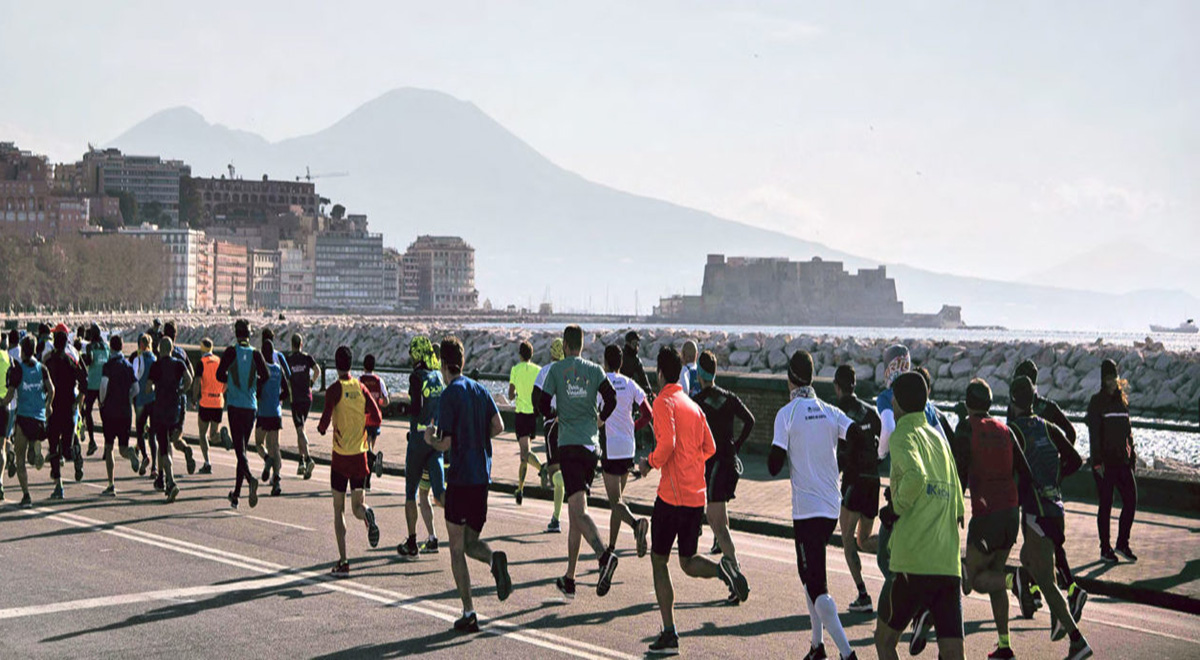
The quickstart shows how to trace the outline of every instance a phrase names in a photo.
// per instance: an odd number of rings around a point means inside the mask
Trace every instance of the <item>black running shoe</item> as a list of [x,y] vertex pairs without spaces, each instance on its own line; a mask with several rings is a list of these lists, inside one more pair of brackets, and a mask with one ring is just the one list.
[[552,517],[546,528],[544,533],[561,533],[561,527],[558,519]]
[[137,469],[139,476],[145,476],[147,472],[150,465],[150,460],[147,455],[143,455],[139,466]]
[[30,495],[26,492],[20,502],[19,506],[24,509],[32,508],[32,500]]
[[1120,556],[1124,557],[1126,561],[1133,563],[1138,562],[1138,557],[1133,552],[1128,544],[1117,546],[1115,550]]
[[927,643],[927,636],[930,620],[930,613],[927,608],[918,613],[913,623],[912,634],[909,644],[909,653],[913,656],[919,655],[924,649]]
[[132,449],[127,449],[123,457],[130,461],[131,471],[137,473],[139,469],[139,461],[136,452]]
[[173,503],[176,499],[179,493],[179,489],[173,480],[172,482],[166,484],[166,497],[167,503]]
[[1051,640],[1055,642],[1059,641],[1067,635],[1067,629],[1064,622],[1055,614],[1054,610],[1050,610],[1051,622]]
[[634,529],[635,538],[637,555],[640,559],[646,555],[648,548],[649,524],[649,520],[645,518],[641,518],[636,521]]
[[853,602],[849,604],[849,611],[856,613],[871,613],[873,610],[873,605],[871,597],[865,593],[860,593],[857,598]]
[[971,587],[967,571],[965,558],[961,560],[961,574],[960,572],[961,589],[964,596],[970,595],[971,591]]
[[415,535],[413,535],[408,537],[405,543],[400,544],[397,548],[397,552],[401,557],[410,558],[418,556],[419,550]]
[[998,646],[986,657],[990,660],[1011,660],[1015,658],[1015,655],[1011,649],[1011,647],[1000,647]]
[[1072,641],[1069,650],[1066,660],[1083,660],[1092,656],[1093,652],[1086,640],[1081,636],[1078,641]]
[[60,484],[56,484],[51,494],[48,499],[51,500],[64,500],[64,491],[63,487],[60,482]]
[[[367,529],[369,545],[373,548],[377,547],[380,539],[380,530],[376,523],[375,513],[371,507],[366,507],[365,514],[365,520]],[[274,488],[278,488],[277,484]]]
[[714,538],[713,544],[710,550],[710,554],[715,555],[721,554],[722,550],[720,546],[718,541]]
[[477,616],[473,611],[472,613],[465,615],[454,622],[454,629],[457,631],[467,633],[474,633],[479,632],[479,628]]
[[230,503],[231,508],[236,510],[238,507],[238,498],[232,490],[227,494],[227,498]]
[[197,471],[198,474],[203,475],[212,475],[212,467],[210,463],[204,463]]
[[619,562],[617,555],[613,551],[606,550],[600,557],[599,562],[600,576],[597,585],[597,595],[601,597],[605,596],[610,590],[613,576]]
[[221,427],[219,433],[222,443],[226,451],[232,450],[232,439],[229,431],[227,427]]
[[439,552],[439,542],[437,537],[431,536],[419,545],[419,550],[420,554],[435,554]]
[[523,503],[523,489],[519,489],[514,492],[515,499],[517,506],[521,506]]
[[7,451],[7,474],[10,479],[15,477],[17,468],[15,452],[11,447]]
[[160,472],[155,476],[154,483],[154,488],[156,491],[163,492],[165,489],[165,479],[164,474]]
[[730,588],[734,591],[741,602],[745,602],[748,598],[750,591],[747,580],[740,570],[736,562],[730,557],[723,557],[719,563],[718,567],[723,579]]
[[187,473],[190,475],[194,474],[197,466],[194,456],[193,450],[189,447],[186,450],[184,455],[185,459]]
[[677,634],[673,631],[663,630],[656,641],[649,646],[648,653],[652,655],[671,656],[679,654],[679,642]]
[[74,465],[74,476],[76,482],[81,482],[83,478],[83,467],[84,463],[82,453],[77,450],[75,454]]
[[260,476],[260,481],[265,482],[269,482],[271,477],[272,468],[273,466],[271,462],[268,462]]
[[823,643],[814,647],[810,647],[809,653],[805,656],[803,660],[827,660],[827,655]]
[[282,492],[279,480],[273,480],[271,483],[272,487],[270,493],[270,497],[276,497],[280,496]]
[[567,600],[573,600],[576,592],[576,587],[575,580],[571,578],[560,577],[556,579],[556,587],[563,595]]
[[1014,593],[1018,599],[1020,608],[1021,616],[1026,619],[1030,619],[1033,617],[1035,610],[1033,595],[1030,591],[1030,582],[1029,575],[1023,567],[1018,567],[1013,575],[1013,587]]
[[1117,556],[1111,548],[1102,548],[1100,554],[1100,559],[1104,562],[1114,564],[1119,563],[1119,560]]
[[383,460],[383,451],[375,452],[374,473],[375,476],[381,478],[383,474],[383,469],[384,465]]
[[248,480],[248,487],[249,491],[248,500],[250,508],[255,508],[258,502],[258,496],[257,492],[260,483],[252,478]]
[[315,461],[311,457],[307,457],[305,462],[303,479],[307,480],[311,479],[315,465]]
[[95,454],[98,450],[98,445],[94,439],[90,439],[89,442],[86,453],[87,456],[91,456]]
[[1074,591],[1068,598],[1070,609],[1074,620],[1078,623],[1081,619],[1081,615],[1088,598],[1088,593],[1080,587],[1076,586]]
[[335,577],[349,577],[350,569],[348,561],[338,561],[331,570],[330,574]]
[[305,470],[305,461],[303,458],[298,461],[298,465],[297,469],[296,476],[300,476],[303,477]]
[[511,578],[508,572],[507,556],[505,552],[501,551],[493,552],[491,571],[496,583],[497,596],[500,601],[506,600],[512,592],[512,585]]

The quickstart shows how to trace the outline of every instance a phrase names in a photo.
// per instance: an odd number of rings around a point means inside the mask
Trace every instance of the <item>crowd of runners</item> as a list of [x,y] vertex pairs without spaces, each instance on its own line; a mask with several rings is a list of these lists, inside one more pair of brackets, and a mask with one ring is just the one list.
[[[875,646],[880,657],[895,658],[902,632],[910,628],[908,653],[921,654],[933,629],[940,659],[963,657],[963,596],[974,590],[990,597],[998,638],[990,658],[1015,658],[1008,620],[1010,591],[1027,619],[1044,605],[1050,612],[1052,640],[1067,639],[1069,660],[1087,658],[1092,652],[1078,625],[1088,594],[1074,582],[1066,553],[1062,479],[1082,466],[1073,426],[1053,402],[1037,394],[1037,365],[1027,361],[1016,368],[1006,421],[991,416],[992,391],[983,379],[970,382],[957,428],[932,404],[929,373],[913,366],[907,348],[895,344],[884,353],[884,386],[873,405],[857,397],[856,371],[848,364],[836,368],[833,404],[816,397],[813,356],[797,350],[788,363],[789,402],[776,413],[767,464],[769,474],[790,476],[796,559],[812,634],[807,660],[826,658],[825,631],[841,658],[855,658],[826,577],[826,546],[839,524],[847,563],[858,591],[846,595],[850,612],[871,613],[874,602],[864,583],[859,550],[874,552],[885,581],[879,594]],[[674,552],[684,576],[722,581],[732,606],[748,601],[751,588],[740,569],[727,511],[742,472],[741,451],[757,422],[739,396],[717,384],[718,358],[691,341],[661,348],[654,360],[655,390],[639,357],[639,334],[630,331],[623,346],[606,346],[602,365],[583,358],[584,330],[572,324],[551,344],[551,364],[537,366],[530,343],[520,342],[508,389],[521,456],[515,499],[520,506],[530,467],[553,493],[554,509],[546,533],[562,532],[561,507],[566,502],[566,570],[554,583],[565,599],[575,599],[578,561],[585,540],[599,572],[595,595],[607,595],[619,564],[617,544],[622,524],[632,529],[638,559],[649,553],[662,628],[649,653],[674,655],[679,649],[669,557]],[[288,354],[275,349],[273,331],[262,329],[257,347],[247,320],[234,323],[235,343],[216,355],[211,339],[203,339],[195,362],[176,342],[176,325],[155,323],[128,353],[119,333],[106,337],[99,327],[42,326],[36,335],[13,331],[0,338],[0,431],[5,437],[0,473],[21,486],[21,507],[32,507],[28,473],[50,463],[51,501],[64,499],[64,467],[82,481],[86,457],[102,450],[108,484],[101,496],[113,497],[117,457],[173,502],[180,492],[178,454],[187,473],[211,474],[210,451],[217,444],[235,453],[237,470],[228,505],[257,507],[260,484],[281,495],[283,404],[288,401],[298,446],[297,477],[311,479],[315,465],[305,428],[321,368],[294,333]],[[467,356],[460,340],[419,337],[410,342],[411,372],[404,413],[410,418],[404,463],[406,539],[396,549],[403,558],[439,551],[433,506],[443,509],[453,578],[464,608],[455,630],[478,631],[468,558],[487,565],[501,602],[513,591],[506,555],[483,540],[492,470],[492,440],[506,429],[493,394],[463,373]],[[371,354],[362,356],[359,376],[351,349],[342,345],[333,356],[338,379],[326,388],[317,432],[331,437],[331,482],[338,577],[350,574],[345,525],[346,495],[373,548],[382,537],[375,512],[365,501],[371,478],[382,474],[383,454],[375,448],[392,398]],[[1100,494],[1099,537],[1103,561],[1137,561],[1128,541],[1136,506],[1135,458],[1124,383],[1111,360],[1101,364],[1102,387],[1089,405],[1090,462]],[[622,499],[627,480],[645,477],[660,472],[656,499],[649,519],[636,517]],[[609,503],[609,533],[602,536],[587,505],[598,474]],[[182,436],[188,408],[195,408],[200,461]],[[1123,502],[1116,547],[1110,545],[1109,519],[1114,489]],[[698,548],[703,523],[714,533],[710,560]],[[249,459],[251,436],[263,466],[257,479]],[[1024,536],[1017,569],[1007,566],[1019,534]],[[546,449],[542,459],[532,451],[540,426]],[[970,491],[971,512],[964,536],[964,493]],[[418,518],[427,538],[418,544]],[[102,444],[96,441],[98,410]]]

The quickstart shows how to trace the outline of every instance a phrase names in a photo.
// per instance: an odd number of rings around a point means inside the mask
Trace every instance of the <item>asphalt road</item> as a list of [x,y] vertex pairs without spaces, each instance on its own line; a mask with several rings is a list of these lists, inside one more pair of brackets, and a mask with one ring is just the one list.
[[[510,496],[493,493],[484,538],[509,554],[515,592],[504,604],[496,601],[490,573],[483,564],[470,563],[482,633],[461,635],[450,628],[460,609],[449,569],[448,550],[407,562],[394,553],[404,536],[402,480],[384,476],[366,499],[376,511],[384,535],[378,549],[369,549],[363,526],[347,521],[351,577],[336,580],[325,575],[336,559],[327,468],[319,465],[311,482],[293,476],[295,463],[284,463],[284,496],[262,498],[257,507],[231,511],[223,495],[232,487],[233,456],[215,449],[213,476],[181,476],[179,501],[168,506],[146,478],[119,477],[117,499],[100,499],[102,464],[89,459],[84,483],[67,483],[67,500],[50,504],[47,471],[32,473],[34,509],[18,510],[19,491],[13,482],[0,515],[0,657],[392,657],[399,656],[521,658],[558,656],[640,658],[660,628],[648,559],[637,559],[629,530],[621,534],[621,560],[610,595],[596,597],[594,561],[582,558],[577,599],[564,603],[552,583],[565,567],[566,536],[541,533],[552,508],[548,502],[528,500],[518,508]],[[740,561],[752,587],[749,601],[736,608],[721,604],[726,592],[720,581],[689,579],[673,564],[682,655],[690,657],[799,657],[808,650],[809,628],[791,540],[735,533]],[[1083,628],[1099,658],[1200,657],[1200,627],[1195,616],[1094,597],[1085,610]],[[1013,647],[1022,658],[1064,657],[1066,642],[1050,643],[1048,615],[1042,610],[1032,621],[1014,620]],[[975,594],[965,601],[968,657],[982,658],[994,647],[995,635],[987,600]],[[855,592],[839,548],[828,548],[831,592],[844,613]],[[843,614],[842,620],[859,657],[874,657],[872,615]],[[882,581],[872,562],[867,567],[868,590],[876,594]],[[595,510],[598,525],[607,530],[608,511]],[[434,510],[441,538],[446,539],[439,510]],[[937,657],[933,644],[922,656]],[[129,474],[118,461],[118,475]],[[837,656],[827,635],[826,648]]]

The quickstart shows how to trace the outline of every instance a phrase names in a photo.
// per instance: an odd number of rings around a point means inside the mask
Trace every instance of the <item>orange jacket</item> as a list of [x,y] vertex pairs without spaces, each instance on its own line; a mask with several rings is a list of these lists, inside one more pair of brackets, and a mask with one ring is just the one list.
[[685,507],[704,507],[706,499],[705,461],[716,453],[715,442],[705,416],[697,404],[692,401],[677,383],[665,385],[653,405],[653,420],[657,447],[648,458],[649,466],[662,471],[657,494],[667,504]]

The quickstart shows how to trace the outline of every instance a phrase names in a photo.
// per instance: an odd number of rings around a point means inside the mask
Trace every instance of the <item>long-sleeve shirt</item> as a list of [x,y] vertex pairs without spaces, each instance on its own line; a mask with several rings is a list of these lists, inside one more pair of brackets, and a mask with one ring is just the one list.
[[964,516],[965,504],[954,458],[947,443],[929,422],[923,412],[908,413],[898,420],[891,438],[891,484],[893,508],[899,517],[893,529],[889,547],[891,553],[890,566],[893,573],[910,573],[920,575],[960,576],[960,535],[959,520]]
[[623,359],[620,373],[631,379],[648,394],[652,391],[644,368],[637,353],[627,345],[622,348]]
[[655,400],[652,409],[655,429],[656,447],[648,458],[649,466],[662,471],[657,494],[667,504],[683,507],[704,507],[706,499],[705,462],[716,453],[715,441],[703,413],[676,382],[665,386]]
[[1102,391],[1092,396],[1088,406],[1085,420],[1089,433],[1090,456],[1089,463],[1094,467],[1101,466],[1121,466],[1130,465],[1136,462],[1136,452],[1133,439],[1128,406],[1119,393],[1109,394]]

